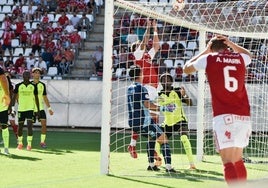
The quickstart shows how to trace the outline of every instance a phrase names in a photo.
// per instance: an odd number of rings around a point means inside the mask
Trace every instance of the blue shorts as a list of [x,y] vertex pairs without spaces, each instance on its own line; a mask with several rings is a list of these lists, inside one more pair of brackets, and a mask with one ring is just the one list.
[[140,133],[142,137],[143,136],[152,140],[155,140],[159,137],[164,133],[159,125],[155,124],[149,124],[151,125],[137,127],[133,127],[133,131],[137,133]]

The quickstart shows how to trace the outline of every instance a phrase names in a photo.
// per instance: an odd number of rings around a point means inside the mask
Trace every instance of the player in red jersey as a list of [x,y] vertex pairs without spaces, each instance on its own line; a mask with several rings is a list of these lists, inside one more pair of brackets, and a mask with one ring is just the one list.
[[[160,48],[159,39],[157,31],[157,25],[156,20],[151,20],[147,19],[147,27],[143,37],[143,38],[142,42],[138,41],[131,46],[131,50],[134,56],[134,63],[142,68],[143,72],[143,79],[142,83],[147,90],[149,95],[150,101],[155,103],[158,96],[157,88],[158,86],[158,73],[157,69],[158,69],[152,62],[153,58]],[[136,148],[136,142],[138,138],[138,134],[134,132],[133,132],[131,137],[131,141],[129,147],[128,145],[128,150],[133,158],[137,158]],[[153,40],[151,48],[147,51],[147,47],[150,37],[150,30],[152,27],[154,32],[153,35]],[[151,116],[155,123],[158,123],[159,116],[158,113],[151,111]],[[159,163],[155,165],[161,165],[161,158],[157,156],[157,152],[156,154],[156,158],[159,162]]]
[[245,85],[245,80],[246,66],[251,63],[251,53],[244,48],[234,43],[224,36],[220,35],[216,35],[208,44],[206,49],[198,55],[187,62],[184,67],[184,73],[189,74],[202,69],[206,71],[207,78],[210,88],[212,98],[213,120],[213,129],[215,138],[216,148],[220,155],[224,166],[224,176],[227,183],[230,184],[237,182],[244,182],[247,178],[247,172],[242,158],[243,152],[243,148],[247,146],[249,142],[249,137],[251,134],[250,109],[249,101]]

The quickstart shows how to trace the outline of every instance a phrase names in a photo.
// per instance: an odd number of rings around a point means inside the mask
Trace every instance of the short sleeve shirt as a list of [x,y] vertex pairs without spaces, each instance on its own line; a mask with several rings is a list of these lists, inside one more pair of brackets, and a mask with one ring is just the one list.
[[39,94],[38,93],[37,86],[31,83],[30,83],[27,85],[22,82],[19,83],[15,85],[14,94],[17,94],[18,96],[18,111],[21,112],[27,111],[34,110],[35,106],[35,95]]

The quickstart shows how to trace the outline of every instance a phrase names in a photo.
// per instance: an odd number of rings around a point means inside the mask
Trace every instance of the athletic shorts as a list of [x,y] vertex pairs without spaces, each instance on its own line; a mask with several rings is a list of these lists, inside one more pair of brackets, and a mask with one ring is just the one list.
[[172,126],[165,125],[162,127],[161,127],[163,131],[164,131],[168,138],[170,138],[173,134],[178,132],[182,130],[182,131],[186,131],[187,130],[188,132],[188,123],[185,121],[181,121]]
[[6,111],[1,111],[0,114],[0,124],[3,125],[1,124],[7,125],[8,123],[8,110],[4,110]]
[[218,151],[222,149],[233,147],[236,147],[243,148],[247,146],[249,142],[249,138],[251,134],[252,129],[251,125],[251,121],[249,116],[243,116],[231,114],[222,114],[224,115],[220,115],[213,118],[213,127],[216,150]]
[[[149,99],[152,103],[156,103],[157,102],[158,94],[157,88],[154,87],[148,84],[144,85],[144,86],[147,90],[148,91]],[[150,110],[150,113],[159,114],[159,112]]]
[[[38,121],[40,122],[42,120],[46,120],[47,118],[46,119],[46,114],[45,110],[40,110],[39,117]],[[36,116],[34,116],[34,122],[36,122]]]
[[30,111],[26,111],[20,112],[19,110],[18,115],[18,122],[24,122],[26,120],[30,120],[34,121],[34,111],[32,110],[28,110]]
[[142,136],[148,138],[152,140],[156,140],[159,137],[164,133],[161,128],[161,127],[156,124],[151,124],[149,125],[137,127],[133,127],[133,131],[137,133],[140,133],[141,135]]

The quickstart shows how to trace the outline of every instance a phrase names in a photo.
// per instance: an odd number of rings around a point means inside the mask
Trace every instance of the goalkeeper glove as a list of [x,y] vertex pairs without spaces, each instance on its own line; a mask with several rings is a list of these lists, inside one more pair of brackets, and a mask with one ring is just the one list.
[[161,106],[160,107],[160,111],[163,112],[172,112],[176,109],[176,105],[174,104],[167,104],[169,105]]

